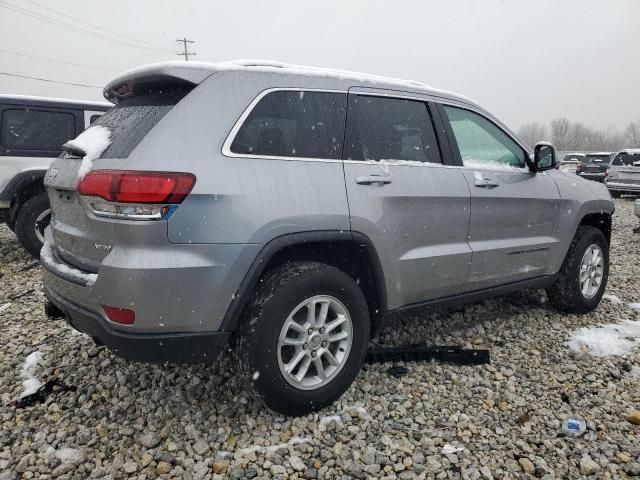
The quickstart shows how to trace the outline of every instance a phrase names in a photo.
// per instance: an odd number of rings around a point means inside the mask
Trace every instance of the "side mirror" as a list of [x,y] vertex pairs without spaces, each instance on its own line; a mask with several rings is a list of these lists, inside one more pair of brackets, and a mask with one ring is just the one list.
[[534,162],[535,172],[540,172],[556,168],[557,163],[555,146],[547,142],[540,142],[535,145],[534,152]]

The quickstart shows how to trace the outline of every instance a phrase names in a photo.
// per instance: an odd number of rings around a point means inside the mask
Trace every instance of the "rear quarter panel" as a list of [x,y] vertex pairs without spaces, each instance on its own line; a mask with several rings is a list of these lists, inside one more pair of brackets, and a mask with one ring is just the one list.
[[137,169],[167,170],[193,172],[197,178],[193,191],[168,222],[168,237],[172,243],[246,243],[263,244],[277,236],[296,232],[328,229],[349,231],[349,218],[342,163],[340,160],[262,159],[228,157],[222,154],[223,143],[239,117],[258,94],[269,88],[316,88],[336,90],[335,81],[308,78],[304,79],[279,75],[235,72],[221,72],[213,75],[197,87],[164,117],[130,155],[129,162]]

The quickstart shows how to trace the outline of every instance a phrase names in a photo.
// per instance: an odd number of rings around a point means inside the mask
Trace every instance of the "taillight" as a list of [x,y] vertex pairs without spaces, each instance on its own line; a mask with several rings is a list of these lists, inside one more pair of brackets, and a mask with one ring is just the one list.
[[609,176],[609,168],[608,166],[605,172],[604,176],[607,177]]
[[86,197],[91,209],[95,215],[127,218],[139,220],[163,218],[172,211],[171,207],[183,202],[194,186],[196,178],[193,174],[178,172],[154,172],[111,170],[94,170],[85,175],[79,183],[77,189],[79,194]]
[[576,166],[576,173],[580,173],[582,170],[582,164],[580,163],[579,162]]
[[103,309],[110,320],[116,323],[127,325],[132,325],[135,321],[135,312],[132,310],[102,305]]

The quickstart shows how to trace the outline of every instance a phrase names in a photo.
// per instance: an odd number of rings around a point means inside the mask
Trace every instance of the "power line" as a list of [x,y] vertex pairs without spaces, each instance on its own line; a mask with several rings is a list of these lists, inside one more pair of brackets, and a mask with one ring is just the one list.
[[158,48],[134,44],[134,43],[91,31],[47,16],[15,5],[2,0],[0,0],[0,6],[17,13],[68,29],[69,30],[96,38],[118,43],[131,47],[148,50],[159,51],[164,51]]
[[194,44],[195,42],[196,41],[189,40],[185,37],[181,39],[176,40],[176,43],[182,43],[183,45],[183,50],[185,50],[181,53],[177,53],[178,56],[184,56],[186,62],[189,60],[189,56],[195,56],[197,52],[188,52],[188,44]]
[[10,54],[12,55],[29,58],[50,62],[63,64],[81,67],[89,68],[101,70],[107,70],[116,71],[116,69],[112,68],[85,64],[70,62],[42,57],[37,56],[23,53],[0,49],[0,53]]
[[28,79],[59,84],[81,87],[102,89],[103,87],[92,85],[81,84],[54,80],[37,77],[18,74],[14,74],[5,72],[0,72],[0,75],[23,78]]
[[[158,53],[147,53],[137,56],[132,61],[122,65],[116,66],[116,70],[121,71],[127,68],[130,68],[131,64],[137,65],[140,61],[145,60],[151,55],[154,55],[153,59],[156,60]],[[80,82],[92,81],[93,80],[103,76],[104,74],[103,72],[83,78]],[[46,90],[41,93],[41,95],[48,95],[61,89],[65,87],[60,86],[56,86],[51,89]],[[170,42],[165,48],[169,48],[174,42]],[[151,61],[151,59],[148,60]]]
[[54,13],[60,16],[68,18],[93,28],[99,30],[109,33],[113,35],[127,39],[127,40],[139,43],[144,44],[152,48],[161,49],[162,47],[153,44],[133,37],[128,36],[118,32],[104,28],[94,24],[88,22],[79,18],[54,9],[41,4],[32,0],[25,0],[32,4]]

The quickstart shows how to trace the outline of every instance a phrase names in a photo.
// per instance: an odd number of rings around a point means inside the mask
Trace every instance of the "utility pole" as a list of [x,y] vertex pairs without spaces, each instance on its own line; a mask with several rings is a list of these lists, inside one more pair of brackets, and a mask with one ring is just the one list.
[[197,52],[189,52],[188,49],[188,44],[192,44],[196,42],[189,40],[185,37],[183,39],[179,39],[175,41],[178,43],[182,43],[183,45],[183,50],[185,50],[181,53],[177,53],[178,56],[184,56],[185,61],[189,61],[189,56],[195,56]]

